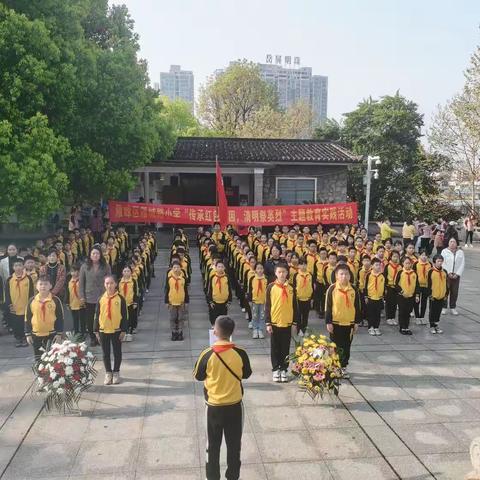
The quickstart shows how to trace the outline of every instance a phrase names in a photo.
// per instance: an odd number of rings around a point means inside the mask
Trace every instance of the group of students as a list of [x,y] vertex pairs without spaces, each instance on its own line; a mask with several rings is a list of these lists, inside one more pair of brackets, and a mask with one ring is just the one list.
[[[106,231],[101,234],[105,241],[97,245],[92,238],[76,238],[77,232],[71,232],[66,238],[61,231],[27,251],[21,257],[13,244],[9,246],[5,255],[0,261],[0,284],[4,327],[15,337],[17,347],[33,345],[35,361],[39,361],[43,350],[52,341],[60,341],[63,335],[65,322],[64,305],[71,311],[73,322],[73,332],[84,337],[88,334],[91,346],[101,345],[106,373],[105,384],[120,383],[119,373],[121,362],[121,341],[131,341],[136,330],[145,295],[148,291],[154,272],[154,263],[157,253],[156,238],[154,232],[144,231],[134,245],[124,227],[113,228],[107,223]],[[114,356],[113,369],[111,363],[111,350]]]
[[274,381],[287,381],[288,357],[291,334],[303,336],[307,330],[310,312],[314,309],[320,318],[324,318],[332,338],[339,348],[343,369],[347,367],[353,334],[360,325],[367,326],[369,335],[381,335],[380,325],[383,314],[387,324],[398,326],[401,335],[411,335],[410,319],[413,314],[418,325],[426,325],[425,316],[428,302],[430,333],[443,334],[439,324],[445,301],[449,294],[449,275],[443,267],[444,258],[439,253],[430,260],[425,250],[415,253],[415,244],[389,238],[382,240],[380,232],[369,240],[366,230],[350,226],[335,228],[288,226],[275,228],[272,234],[268,235],[258,228],[250,227],[246,236],[240,236],[230,225],[223,231],[217,223],[211,231],[200,228],[197,236],[199,247],[201,273],[212,326],[219,315],[227,315],[234,293],[251,328],[253,338],[264,338],[266,331],[271,335],[271,358]]

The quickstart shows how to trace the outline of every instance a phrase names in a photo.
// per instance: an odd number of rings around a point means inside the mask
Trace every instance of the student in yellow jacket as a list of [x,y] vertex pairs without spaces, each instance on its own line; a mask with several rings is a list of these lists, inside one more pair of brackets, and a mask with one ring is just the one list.
[[412,260],[407,256],[405,256],[402,261],[403,269],[397,274],[396,281],[397,298],[399,310],[399,321],[400,333],[404,335],[413,335],[409,328],[410,314],[414,307],[415,302],[419,303],[419,290],[418,277],[413,268]]
[[232,291],[228,277],[225,273],[225,266],[222,260],[216,260],[215,269],[209,277],[207,281],[207,302],[209,306],[209,317],[211,325],[214,325],[216,318],[221,315],[226,315],[228,312],[228,307],[232,300]]
[[28,344],[33,346],[35,361],[38,362],[42,354],[42,348],[45,349],[50,340],[60,341],[63,332],[64,324],[64,314],[62,304],[59,298],[50,293],[52,286],[48,277],[44,276],[38,279],[36,285],[38,293],[34,297],[30,299],[26,308],[25,319],[25,333]]
[[183,330],[187,306],[189,299],[186,280],[180,263],[177,261],[173,261],[171,268],[171,275],[168,276],[165,287],[165,302],[168,306],[170,314],[171,341],[183,341]]
[[[117,290],[117,284],[115,279],[112,275],[107,275],[104,280],[105,292],[100,298],[96,307],[94,322],[94,331],[102,348],[103,354],[103,359],[106,373],[104,383],[106,385],[116,384],[120,383],[120,370],[122,359],[122,341],[124,340],[128,324],[128,316],[127,303]],[[113,349],[114,364],[112,372],[111,357],[111,349]]]
[[326,295],[325,318],[327,329],[330,334],[332,341],[336,343],[340,358],[344,378],[350,378],[346,370],[348,365],[352,340],[355,333],[361,320],[361,313],[360,298],[358,292],[350,283],[350,271],[347,265],[343,264],[339,264],[336,268],[335,273],[336,282],[328,288]]
[[215,322],[214,333],[218,339],[211,347],[204,350],[200,355],[196,363],[193,374],[196,380],[203,381],[206,406],[207,439],[206,462],[206,479],[220,479],[220,451],[223,434],[227,445],[227,464],[226,479],[240,479],[240,469],[241,465],[240,454],[244,415],[242,402],[243,392],[242,380],[249,378],[252,372],[249,359],[245,350],[231,343],[230,339],[235,327],[234,321],[228,316],[218,316]]
[[364,296],[366,304],[366,308],[369,334],[375,336],[381,335],[379,328],[381,316],[381,312],[383,307],[383,301],[385,290],[385,277],[381,270],[381,260],[375,257],[371,260],[371,271],[366,274],[364,289]]
[[313,297],[313,276],[307,269],[307,261],[302,257],[299,261],[299,270],[294,277],[293,282],[293,286],[298,304],[298,316],[297,331],[300,336],[303,336],[308,326],[308,319]]
[[438,254],[433,257],[433,267],[429,270],[427,275],[428,293],[430,298],[429,307],[429,314],[430,332],[433,334],[442,334],[443,332],[438,326],[441,316],[441,314],[445,299],[448,297],[447,273],[443,268],[444,258]]
[[296,329],[297,319],[297,301],[293,287],[289,284],[287,279],[288,273],[288,265],[284,262],[279,262],[275,267],[275,274],[276,280],[267,287],[265,313],[267,330],[271,337],[271,357],[273,377],[273,382],[287,382],[288,360],[285,360],[289,354],[291,335]]
[[66,294],[66,303],[71,312],[73,320],[73,331],[77,334],[85,335],[86,331],[85,304],[80,297],[79,274],[80,267],[75,264],[71,266],[70,273],[71,277],[67,285]]
[[249,278],[248,293],[248,297],[252,304],[251,308],[252,314],[252,338],[256,339],[257,338],[263,339],[265,331],[265,306],[266,300],[267,280],[264,274],[264,268],[261,263],[257,263],[255,267],[255,274]]
[[133,333],[137,327],[138,323],[138,284],[133,275],[134,266],[130,265],[125,265],[122,272],[122,278],[120,279],[118,288],[120,293],[126,301],[128,313],[128,328],[125,337],[125,341],[129,342],[133,340]]
[[414,265],[414,269],[417,274],[419,286],[420,301],[414,305],[415,316],[417,325],[426,325],[425,315],[429,293],[428,292],[428,273],[432,266],[428,258],[426,250],[422,248],[418,260]]
[[26,309],[29,300],[34,294],[34,286],[31,277],[24,272],[24,262],[22,258],[18,257],[13,261],[13,274],[5,281],[5,304],[7,315],[7,319],[8,325],[12,328],[16,343],[16,347],[23,347],[28,346],[25,336],[24,329],[24,321]]

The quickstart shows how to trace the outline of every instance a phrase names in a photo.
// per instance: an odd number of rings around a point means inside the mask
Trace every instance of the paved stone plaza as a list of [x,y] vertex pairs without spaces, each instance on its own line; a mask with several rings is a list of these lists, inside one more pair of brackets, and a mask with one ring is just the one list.
[[[342,384],[338,406],[328,400],[315,404],[297,392],[296,383],[276,384],[271,382],[269,340],[253,340],[236,301],[231,311],[238,324],[233,340],[247,349],[252,361],[253,375],[245,384],[246,419],[242,455],[242,479],[247,480],[313,479],[318,480],[363,479],[460,480],[471,470],[468,452],[470,441],[480,434],[480,250],[466,250],[468,268],[461,282],[460,317],[442,316],[444,335],[431,336],[427,327],[413,326],[413,337],[401,336],[394,327],[384,326],[382,337],[370,337],[364,327],[355,339],[351,364],[352,380]],[[170,341],[168,318],[162,295],[167,252],[162,250],[157,260],[157,273],[142,315],[135,341],[124,345],[123,384],[103,387],[103,365],[98,361],[99,375],[95,386],[81,401],[82,417],[48,415],[43,412],[41,399],[32,396],[31,349],[14,349],[11,336],[0,336],[0,479],[137,479],[195,480],[204,478],[204,409],[201,383],[193,383],[191,373],[197,354],[207,345],[209,324],[200,279],[196,252],[192,250],[193,268],[189,322],[184,343]],[[312,326],[325,330],[318,319],[312,314]]]

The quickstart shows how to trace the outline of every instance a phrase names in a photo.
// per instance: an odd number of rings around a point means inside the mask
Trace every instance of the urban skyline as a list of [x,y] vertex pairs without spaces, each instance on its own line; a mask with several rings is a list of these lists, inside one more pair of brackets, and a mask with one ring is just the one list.
[[169,72],[160,72],[160,79],[159,90],[161,94],[167,97],[171,100],[175,100],[180,99],[185,101],[191,105],[192,114],[194,111],[195,102],[194,79],[194,73],[190,70],[182,70],[180,65],[171,64],[170,67]]

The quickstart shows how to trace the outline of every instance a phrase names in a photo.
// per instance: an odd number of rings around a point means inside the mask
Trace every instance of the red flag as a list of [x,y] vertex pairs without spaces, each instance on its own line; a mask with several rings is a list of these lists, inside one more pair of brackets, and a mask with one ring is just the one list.
[[221,169],[218,161],[218,157],[216,157],[216,191],[217,203],[219,222],[222,229],[225,228],[228,222],[228,206],[223,180]]

